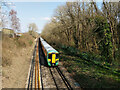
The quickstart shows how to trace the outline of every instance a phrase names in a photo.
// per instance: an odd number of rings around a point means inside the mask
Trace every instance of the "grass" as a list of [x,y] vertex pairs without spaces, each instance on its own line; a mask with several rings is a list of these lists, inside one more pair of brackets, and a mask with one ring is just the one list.
[[33,41],[31,39],[29,42],[30,47],[33,43]]
[[60,56],[60,60],[63,62],[65,67],[67,68],[68,72],[70,72],[71,73],[73,78],[79,83],[82,88],[120,88],[120,64],[116,62],[115,62],[111,64],[108,63],[105,59],[105,58],[98,55],[94,55],[89,53],[83,52],[82,53],[77,50],[78,49],[68,48],[65,47],[60,49],[59,50],[57,50],[61,52]]
[[6,57],[2,57],[2,65],[3,67],[8,66],[10,66],[12,63],[10,59]]
[[12,63],[12,59],[10,59],[16,55],[16,52],[19,52],[23,47],[24,49],[31,46],[31,44],[32,46],[35,38],[31,35],[29,33],[25,33],[20,37],[10,38],[9,35],[2,34],[2,65],[3,67],[10,66]]

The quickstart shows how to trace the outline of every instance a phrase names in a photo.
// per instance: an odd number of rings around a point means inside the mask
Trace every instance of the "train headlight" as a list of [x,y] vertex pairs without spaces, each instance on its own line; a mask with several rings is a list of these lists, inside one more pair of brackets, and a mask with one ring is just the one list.
[[48,59],[49,62],[51,62],[51,59]]

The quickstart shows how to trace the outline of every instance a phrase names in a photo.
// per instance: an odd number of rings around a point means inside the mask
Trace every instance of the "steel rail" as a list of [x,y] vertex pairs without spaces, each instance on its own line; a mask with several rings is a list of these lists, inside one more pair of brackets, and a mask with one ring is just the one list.
[[60,67],[56,67],[56,69],[64,82],[68,89],[69,90],[73,90],[73,89],[66,78],[65,77],[62,72],[59,68]]
[[31,81],[31,90],[32,90],[33,82],[33,78],[34,66],[34,59],[32,62],[33,66],[32,64],[32,69],[31,74],[32,72]]
[[29,77],[27,86],[27,90],[29,90],[30,87],[32,87],[32,83],[33,83],[31,79],[31,76],[33,78],[34,65],[35,54],[36,50],[36,43],[35,45],[32,58],[30,68],[29,73]]
[[[42,83],[42,86],[43,86],[42,80],[40,76],[42,75],[41,72],[40,58],[40,54],[39,56],[40,53],[39,48],[40,48],[39,44],[40,46],[39,38],[38,38],[35,45],[33,53],[33,57],[31,63],[30,68],[29,72],[30,70],[29,74],[30,72],[27,86],[27,90],[31,89],[32,90],[33,86],[33,78],[35,78],[35,90],[38,90],[36,89],[40,90],[40,83]],[[35,77],[33,77],[34,69],[35,67]],[[42,88],[42,90],[43,90],[43,87]],[[40,82],[40,81],[41,81],[42,82]]]
[[42,51],[40,39],[39,37],[38,42],[39,42],[38,45],[39,59],[39,63],[40,73],[41,78],[40,76],[41,82],[41,84],[42,90],[44,90],[43,86],[43,82],[42,73],[41,61],[40,56],[40,51]]
[[39,54],[38,50],[39,46],[38,47],[39,43],[38,45],[39,41],[38,43],[39,40],[37,40],[37,44],[36,53],[36,57],[35,70],[35,89],[37,90],[38,87],[38,90],[40,90],[40,76],[39,63]]
[[[35,65],[35,90],[37,90],[37,52],[36,50],[36,54]],[[37,48],[36,49],[37,51]]]
[[57,90],[59,90],[58,86],[57,85],[56,81],[54,77],[50,67],[49,68],[50,72],[52,76],[54,82]]
[[[38,70],[38,89],[40,89],[40,75],[39,64],[39,58],[37,62],[38,66],[37,64],[38,68],[37,66]],[[38,53],[38,48],[37,51]],[[37,57],[38,59],[38,54]]]
[[32,90],[33,82],[33,75],[34,71],[35,59],[34,61],[35,57],[36,51],[36,46],[35,44],[35,49],[33,55],[32,64],[31,71],[32,69],[31,74],[32,72],[31,81],[31,90]]

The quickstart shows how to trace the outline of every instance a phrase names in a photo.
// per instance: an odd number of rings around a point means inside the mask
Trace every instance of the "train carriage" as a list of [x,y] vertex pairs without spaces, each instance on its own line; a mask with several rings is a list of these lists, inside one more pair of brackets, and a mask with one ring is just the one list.
[[48,65],[49,66],[57,66],[59,62],[59,58],[58,55],[59,57],[59,52],[57,51],[52,47],[45,41],[43,41],[45,40],[40,37],[41,45],[46,58]]

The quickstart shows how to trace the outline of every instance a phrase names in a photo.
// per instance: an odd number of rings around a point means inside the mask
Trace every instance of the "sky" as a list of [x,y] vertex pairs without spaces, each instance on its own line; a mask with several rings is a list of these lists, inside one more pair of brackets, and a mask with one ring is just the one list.
[[[25,2],[27,0],[23,0],[25,1],[23,2],[20,1],[22,0],[18,0],[18,2],[15,2],[15,0],[13,0],[13,4],[11,4],[11,8],[15,9],[17,12],[17,16],[20,20],[21,28],[21,32],[26,32],[28,31],[28,27],[30,23],[35,23],[37,25],[38,29],[38,33],[41,33],[43,29],[46,24],[46,23],[50,22],[51,17],[53,17],[55,13],[55,9],[56,10],[58,6],[64,5],[66,2],[58,2],[59,0],[56,2],[51,2],[53,1],[49,2],[43,2],[43,0],[42,0],[39,2],[35,1],[37,2],[34,2],[31,0],[32,1],[28,0],[31,2]],[[98,6],[99,8],[99,5]]]
[[20,20],[21,26],[21,32],[27,32],[28,30],[28,26],[30,23],[34,23],[36,24],[38,28],[38,32],[40,33],[43,29],[45,25],[45,24],[49,22],[52,16],[53,18],[55,11],[55,9],[59,6],[65,4],[65,2],[15,2],[14,5],[15,3],[15,7],[14,7],[17,12],[17,16]]

